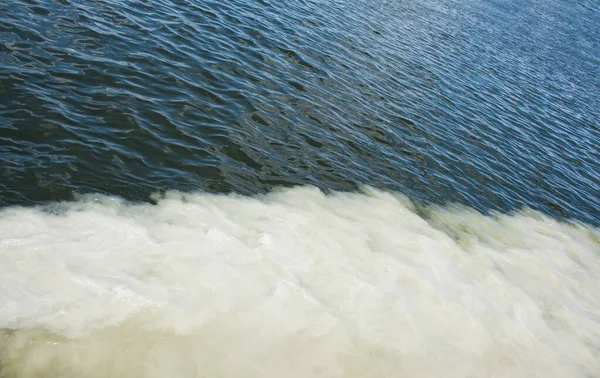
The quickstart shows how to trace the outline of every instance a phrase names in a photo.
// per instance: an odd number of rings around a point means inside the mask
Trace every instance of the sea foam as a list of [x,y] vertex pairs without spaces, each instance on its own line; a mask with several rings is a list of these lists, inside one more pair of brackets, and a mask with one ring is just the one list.
[[85,196],[78,201],[41,208],[10,208],[0,211],[0,377],[454,377],[595,377],[600,375],[600,231],[590,226],[558,222],[534,211],[485,215],[460,207],[418,209],[401,195],[373,190],[325,195],[315,188],[284,189],[259,197],[167,193],[154,204],[129,204],[113,197]]

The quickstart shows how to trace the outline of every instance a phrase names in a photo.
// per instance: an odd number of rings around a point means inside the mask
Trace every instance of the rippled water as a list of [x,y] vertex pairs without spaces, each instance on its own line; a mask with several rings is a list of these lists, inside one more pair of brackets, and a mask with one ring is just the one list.
[[268,191],[273,187],[310,184],[324,189],[353,190],[362,184],[400,191],[423,203],[461,202],[482,210],[506,210],[528,206],[556,216],[574,218],[599,224],[600,15],[597,1],[401,1],[157,1],[4,1],[0,6],[0,200],[4,206],[72,198],[73,193],[101,192],[146,201],[151,193],[171,189],[252,194]]
[[121,0],[7,0],[0,2],[0,378],[53,377],[418,377],[599,377],[600,369],[600,4],[597,0],[413,0],[279,1]]

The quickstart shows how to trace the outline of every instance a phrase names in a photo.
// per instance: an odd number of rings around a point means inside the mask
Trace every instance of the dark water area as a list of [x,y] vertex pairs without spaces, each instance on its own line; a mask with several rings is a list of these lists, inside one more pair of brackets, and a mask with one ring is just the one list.
[[280,186],[313,185],[326,190],[353,191],[364,185],[399,191],[421,203],[461,203],[483,211],[508,211],[526,206],[554,216],[600,225],[600,4],[596,0],[574,1],[403,0],[293,1],[188,1],[166,0],[134,1],[61,1],[8,0],[0,3],[0,206],[25,205],[72,199],[75,193],[108,193],[136,201],[148,201],[152,193],[173,190],[250,194],[263,193]]

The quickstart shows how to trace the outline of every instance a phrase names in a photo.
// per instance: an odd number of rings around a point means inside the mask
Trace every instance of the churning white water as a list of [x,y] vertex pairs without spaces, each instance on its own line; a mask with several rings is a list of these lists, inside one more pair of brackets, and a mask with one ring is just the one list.
[[428,209],[423,218],[403,196],[369,190],[364,193],[325,195],[313,188],[294,188],[255,198],[200,194],[169,193],[155,205],[126,203],[111,197],[84,197],[76,203],[57,205],[52,209],[11,208],[0,211],[0,377],[512,377],[600,377],[600,230],[587,226],[562,223],[531,211],[485,216],[464,208]]

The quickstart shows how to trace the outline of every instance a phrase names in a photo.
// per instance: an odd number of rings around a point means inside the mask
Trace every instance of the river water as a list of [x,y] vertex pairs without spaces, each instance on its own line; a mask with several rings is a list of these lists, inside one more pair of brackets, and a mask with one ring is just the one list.
[[596,377],[600,375],[600,41],[600,8],[597,1],[536,0],[359,0],[221,1],[6,0],[0,6],[0,377],[385,377]]

